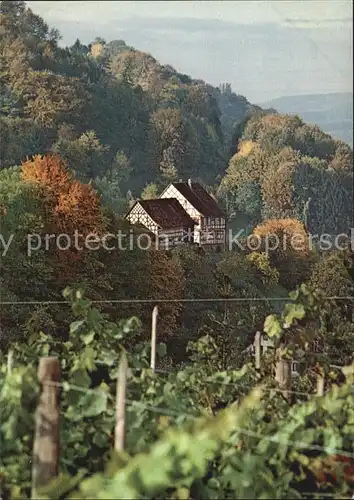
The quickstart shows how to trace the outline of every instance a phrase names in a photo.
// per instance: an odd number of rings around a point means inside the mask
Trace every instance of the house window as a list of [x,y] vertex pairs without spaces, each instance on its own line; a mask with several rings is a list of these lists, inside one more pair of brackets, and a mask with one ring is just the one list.
[[316,353],[320,353],[321,351],[321,346],[319,341],[317,340],[316,339],[313,343],[313,351]]
[[298,373],[297,366],[298,368],[298,363],[295,361],[294,360],[291,364],[291,373],[296,374],[294,373]]

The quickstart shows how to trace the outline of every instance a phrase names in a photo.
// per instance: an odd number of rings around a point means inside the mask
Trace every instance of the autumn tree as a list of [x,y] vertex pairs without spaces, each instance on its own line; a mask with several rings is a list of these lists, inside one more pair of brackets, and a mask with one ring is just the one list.
[[[225,201],[228,207],[228,211],[231,218],[235,218],[240,213],[248,217],[251,222],[255,223],[259,222],[263,207],[263,202],[261,194],[262,179],[269,168],[269,158],[256,142],[248,141],[240,141],[238,152],[231,158],[225,175],[222,179],[218,191],[218,195],[220,199]],[[273,156],[273,162],[275,161]]]
[[[138,229],[108,213],[104,216],[98,195],[90,184],[83,184],[75,180],[63,161],[56,155],[38,156],[23,163],[21,170],[11,174],[6,169],[0,181],[0,191],[2,195],[1,216],[4,237],[16,233],[16,244],[3,262],[2,284],[7,291],[6,296],[9,300],[29,299],[34,300],[60,299],[62,291],[66,286],[82,287],[91,299],[128,299],[132,302],[118,307],[105,306],[114,318],[135,315],[142,319],[144,327],[142,334],[150,336],[151,307],[134,302],[137,298],[150,300],[165,298],[172,300],[160,306],[159,333],[160,338],[169,338],[179,322],[181,305],[177,300],[183,297],[184,279],[181,267],[165,252],[152,249],[139,250],[137,240],[141,233]],[[72,317],[65,312],[65,306],[59,305],[49,308],[22,308],[20,312],[15,308],[7,308],[1,317],[9,332],[20,327],[24,334],[35,333],[42,329],[60,337]],[[119,249],[117,241],[113,241],[113,252],[107,251],[97,239],[90,237],[98,251],[91,251],[83,245],[83,238],[96,235],[101,236],[102,232],[116,234],[121,230],[126,235],[128,248]],[[58,250],[54,240],[49,241],[49,248],[44,248],[47,234],[55,236],[68,235],[72,244],[67,250]],[[33,250],[31,257],[27,253],[27,234],[37,233],[42,243],[38,251]],[[73,235],[76,230],[79,234],[78,243],[82,250],[73,247]],[[130,234],[134,239],[133,249],[129,249]],[[26,282],[21,286],[21,279]]]
[[[92,186],[75,180],[69,170],[58,156],[37,156],[22,165],[21,169],[5,169],[0,175],[0,191],[3,208],[1,215],[2,232],[7,241],[11,234],[14,236],[7,255],[2,257],[1,289],[7,291],[3,298],[12,301],[42,301],[62,299],[62,291],[66,286],[83,287],[91,298],[100,299],[109,285],[107,274],[97,252],[85,248],[83,240],[91,234],[103,231],[105,223],[99,199]],[[24,304],[21,308],[10,306],[1,312],[1,319],[6,331],[7,338],[37,334],[42,330],[59,337],[64,334],[67,325],[72,319],[63,305],[38,305],[28,307]],[[58,243],[54,240],[61,234],[69,238],[69,248],[65,250],[59,245],[67,245],[67,239]],[[78,244],[81,250],[77,250],[74,245],[74,232],[78,231]],[[35,240],[30,253],[28,245]]]
[[26,80],[20,87],[14,87],[19,93],[21,97],[26,103],[24,110],[25,115],[31,118],[44,127],[51,127],[65,121],[71,120],[75,123],[82,121],[83,112],[89,98],[88,94],[83,83],[78,79],[68,77],[61,75],[56,75],[51,72],[45,71],[29,71],[27,75]]
[[[90,48],[78,40],[70,47],[59,47],[59,33],[52,29],[23,2],[3,2],[1,7],[0,74],[2,117],[6,117],[7,123],[1,123],[2,127],[10,130],[35,126],[42,137],[38,145],[36,133],[26,133],[26,142],[10,133],[6,136],[6,153],[2,151],[1,165],[10,166],[19,163],[34,154],[45,154],[50,150],[64,157],[82,180],[108,178],[108,172],[114,163],[116,154],[121,151],[129,160],[131,173],[128,186],[121,187],[123,198],[128,188],[136,197],[147,183],[157,183],[160,189],[164,183],[177,178],[199,178],[213,184],[222,171],[227,160],[224,145],[224,136],[229,136],[234,120],[239,120],[252,105],[244,98],[235,94],[225,94],[223,98],[223,112],[219,110],[217,90],[211,86],[180,73],[170,66],[163,66],[151,56],[126,45],[121,39],[101,44],[103,48],[100,57],[94,58],[89,54]],[[162,135],[169,132],[169,122],[163,118],[165,111],[171,115],[180,113],[173,135],[166,141],[162,140],[155,118],[162,119]],[[62,135],[62,126],[73,127],[73,135],[70,139]],[[221,127],[222,115],[228,112],[227,129]],[[12,121],[16,118],[24,122],[20,125]]]
[[[254,224],[270,219],[295,218],[302,221],[310,232],[315,234],[326,233],[347,232],[351,222],[352,190],[349,185],[350,176],[344,166],[341,174],[333,168],[328,160],[301,154],[288,146],[273,152],[265,147],[261,147],[260,143],[253,142],[253,135],[252,139],[242,140],[239,145],[239,151],[230,161],[228,169],[219,189],[219,195],[228,205],[232,216],[236,217],[238,213],[247,215]],[[342,159],[344,165],[349,158],[349,154]],[[340,163],[339,159],[335,160]]]
[[[87,237],[97,238],[104,228],[104,219],[98,195],[90,184],[83,184],[74,179],[64,162],[56,155],[43,156],[38,155],[22,165],[21,176],[24,181],[38,186],[38,192],[43,199],[48,214],[46,219],[47,233],[53,233],[57,236],[61,234],[65,234],[65,241],[63,250],[58,245],[49,249],[52,256],[58,282],[64,287],[68,283],[76,283],[82,270],[87,264],[93,272],[95,258],[92,262],[92,253],[83,245]],[[77,234],[78,248],[74,246],[75,234]],[[94,279],[94,274],[89,277]]]
[[120,53],[116,56],[112,58],[110,65],[110,71],[115,75],[118,80],[122,80],[135,86],[140,85],[145,90],[149,90],[153,91],[154,95],[158,94],[161,90],[163,85],[161,73],[161,65],[150,55],[140,51],[129,49]]
[[336,147],[335,142],[330,135],[321,131],[318,126],[310,125],[306,124],[297,116],[273,114],[267,114],[262,116],[255,115],[248,121],[243,134],[244,139],[257,142],[263,149],[274,154],[278,152],[285,147],[290,147],[304,155],[315,156],[321,159],[331,159],[335,152]]
[[[98,195],[90,184],[84,184],[74,179],[71,173],[59,156],[52,155],[42,157],[38,155],[22,165],[22,178],[27,182],[38,186],[38,193],[43,198],[47,213],[46,225],[48,233],[56,236],[65,235],[65,240],[62,247],[58,244],[53,246],[49,243],[48,253],[51,255],[57,288],[64,289],[68,284],[82,286],[96,296],[102,285],[105,289],[104,281],[100,286],[100,280],[104,275],[103,266],[98,260],[97,251],[90,251],[86,244],[87,238],[91,238],[96,247],[100,245],[98,238],[104,229],[104,219]],[[92,283],[96,283],[96,291],[92,288]],[[77,244],[73,245],[77,238]]]
[[48,290],[53,278],[53,266],[49,255],[42,247],[28,254],[28,236],[34,234],[42,237],[46,223],[46,213],[45,208],[35,186],[27,183],[21,179],[20,168],[0,170],[0,222],[3,241],[9,244],[6,252],[2,247],[0,265],[1,270],[0,277],[1,301],[10,303],[0,308],[0,321],[1,327],[0,350],[9,343],[21,339],[26,339],[38,328],[37,332],[45,328],[50,333],[54,333],[52,310],[38,305],[25,304],[18,306],[17,302],[35,300],[60,299],[60,293],[56,295]]
[[65,163],[56,155],[41,156],[37,154],[34,158],[23,163],[21,173],[23,180],[30,183],[38,184],[42,189],[43,195],[50,209],[50,218],[53,229],[58,232],[66,232],[66,234],[73,234],[77,229],[84,237],[90,233],[98,233],[102,231],[104,224],[99,198],[91,185],[81,183],[73,178]]

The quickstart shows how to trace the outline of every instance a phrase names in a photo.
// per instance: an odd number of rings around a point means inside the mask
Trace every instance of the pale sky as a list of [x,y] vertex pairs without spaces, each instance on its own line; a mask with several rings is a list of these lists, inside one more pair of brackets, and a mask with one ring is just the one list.
[[216,85],[222,82],[230,82],[235,92],[245,95],[252,102],[260,102],[283,95],[353,91],[352,34],[353,6],[351,0],[248,1],[31,1],[26,2],[34,12],[42,16],[50,26],[58,28],[62,35],[64,44],[72,44],[77,37],[84,43],[90,43],[97,35],[107,40],[122,39],[137,49],[150,53],[163,64],[171,64],[179,71]]

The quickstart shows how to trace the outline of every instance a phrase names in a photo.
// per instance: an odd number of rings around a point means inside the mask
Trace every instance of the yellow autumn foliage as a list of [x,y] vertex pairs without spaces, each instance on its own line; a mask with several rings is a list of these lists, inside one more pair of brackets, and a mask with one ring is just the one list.
[[277,238],[279,241],[278,247],[273,250],[278,253],[281,252],[293,251],[307,256],[309,252],[309,238],[304,226],[299,220],[288,218],[286,219],[271,219],[258,226],[254,229],[253,234],[263,240],[268,239],[268,240],[272,237]]
[[246,157],[251,153],[255,146],[255,144],[253,141],[247,140],[243,140],[245,141],[241,141],[237,155],[240,157]]

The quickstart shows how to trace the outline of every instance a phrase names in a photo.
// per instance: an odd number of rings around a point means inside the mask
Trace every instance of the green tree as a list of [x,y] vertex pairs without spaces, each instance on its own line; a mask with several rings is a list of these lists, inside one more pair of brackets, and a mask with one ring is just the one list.
[[[38,196],[34,187],[21,181],[19,168],[0,170],[0,196],[2,208],[0,212],[1,233],[3,238],[9,245],[7,253],[2,251],[1,264],[1,300],[15,303],[7,306],[1,307],[0,318],[2,332],[1,341],[1,348],[18,339],[23,338],[35,329],[47,328],[49,333],[53,333],[51,314],[38,314],[44,309],[39,306],[24,305],[17,307],[16,302],[36,299],[41,300],[48,300],[48,287],[53,277],[53,267],[50,261],[48,253],[42,247],[28,254],[32,240],[39,238],[30,235],[39,235],[40,239],[45,231],[46,224],[45,209]],[[33,321],[36,316],[39,321]],[[49,293],[49,298],[54,296]]]
[[152,183],[146,185],[141,194],[141,198],[144,199],[154,199],[158,197],[158,189],[156,184]]
[[47,149],[47,140],[45,134],[41,128],[30,119],[17,117],[0,117],[0,124],[2,140],[2,144],[0,150],[0,168],[10,167],[14,165],[18,165],[28,157],[35,155]]
[[95,131],[87,131],[75,139],[59,136],[59,139],[54,143],[52,148],[53,152],[58,153],[71,167],[76,175],[85,180],[89,180],[107,174],[111,170],[108,162],[109,158],[108,153],[110,147],[101,143],[97,137]]

